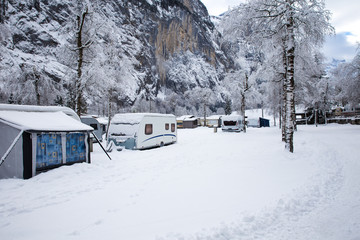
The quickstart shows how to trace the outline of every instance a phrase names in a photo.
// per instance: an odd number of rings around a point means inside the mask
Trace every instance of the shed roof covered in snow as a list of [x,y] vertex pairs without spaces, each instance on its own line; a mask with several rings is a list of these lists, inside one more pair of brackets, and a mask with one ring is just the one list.
[[62,112],[34,112],[12,111],[0,111],[0,121],[8,124],[18,129],[26,131],[30,130],[37,131],[91,131],[94,129],[89,126],[78,121]]
[[190,121],[197,120],[194,115],[185,115],[183,116],[177,117],[176,120],[181,121]]
[[12,111],[31,112],[63,112],[67,115],[75,119],[76,120],[80,121],[80,119],[78,115],[71,108],[59,106],[44,106],[24,105],[4,104],[0,104],[0,110],[3,111]]

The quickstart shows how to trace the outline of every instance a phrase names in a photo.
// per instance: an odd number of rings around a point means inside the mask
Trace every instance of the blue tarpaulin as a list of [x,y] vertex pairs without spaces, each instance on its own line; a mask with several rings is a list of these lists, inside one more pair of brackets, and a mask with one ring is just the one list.
[[[36,168],[39,169],[60,165],[63,163],[62,135],[54,133],[43,133],[37,135],[36,161]],[[77,162],[86,161],[86,152],[85,137],[85,133],[66,133],[66,163],[70,163]]]
[[85,134],[83,133],[68,133],[66,137],[66,162],[68,163],[72,162],[85,161],[86,159],[86,153],[85,138]]
[[53,166],[62,164],[62,147],[61,134],[39,134],[37,137],[36,159],[36,169],[41,168]]

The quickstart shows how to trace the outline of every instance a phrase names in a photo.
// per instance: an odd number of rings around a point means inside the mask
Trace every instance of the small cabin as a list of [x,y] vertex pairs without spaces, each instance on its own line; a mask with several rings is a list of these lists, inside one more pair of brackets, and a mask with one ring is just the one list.
[[144,113],[129,113],[125,114],[116,114],[112,119],[110,123],[108,137],[108,145],[114,144],[119,147],[127,149],[145,149],[162,146],[174,143],[177,141],[177,133],[176,120],[174,115],[168,114]]
[[[40,109],[27,109],[28,111],[17,111],[16,107],[12,109],[7,107],[3,110],[0,105],[0,127],[2,135],[0,139],[0,154],[1,158],[0,165],[0,178],[20,178],[27,179],[32,177],[37,174],[60,166],[83,162],[90,163],[90,152],[89,148],[90,142],[90,134],[93,129],[89,126],[82,123],[62,111],[47,112],[45,111],[33,111]],[[71,112],[72,110],[66,109]]]
[[179,117],[175,120],[177,120],[177,124],[178,128],[194,128],[198,127],[199,119],[192,115],[186,115]]

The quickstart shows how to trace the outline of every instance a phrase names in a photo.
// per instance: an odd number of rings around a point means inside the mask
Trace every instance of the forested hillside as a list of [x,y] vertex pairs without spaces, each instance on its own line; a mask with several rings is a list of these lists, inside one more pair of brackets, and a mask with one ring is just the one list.
[[[1,77],[0,94],[1,102],[44,105],[63,104],[68,105],[82,112],[106,112],[110,101],[114,109],[127,108],[134,108],[139,111],[150,110],[152,101],[152,110],[174,112],[174,107],[164,103],[170,96],[183,113],[191,104],[186,104],[183,96],[191,89],[210,89],[213,94],[219,85],[219,79],[230,65],[229,60],[220,49],[218,43],[219,36],[203,4],[198,0],[193,1],[187,0],[148,0],[100,1],[96,0],[78,1],[71,0],[39,1],[35,0],[17,1],[10,0],[1,2],[1,56],[0,63]],[[212,105],[223,102],[222,96],[218,96]]]

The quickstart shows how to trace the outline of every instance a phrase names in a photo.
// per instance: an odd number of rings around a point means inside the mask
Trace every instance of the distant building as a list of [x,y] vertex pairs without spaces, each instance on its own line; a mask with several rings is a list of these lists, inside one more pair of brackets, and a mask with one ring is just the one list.
[[177,127],[180,128],[194,128],[198,127],[199,119],[192,115],[186,115],[179,117],[176,119],[177,123]]

